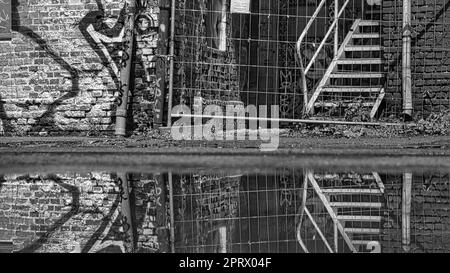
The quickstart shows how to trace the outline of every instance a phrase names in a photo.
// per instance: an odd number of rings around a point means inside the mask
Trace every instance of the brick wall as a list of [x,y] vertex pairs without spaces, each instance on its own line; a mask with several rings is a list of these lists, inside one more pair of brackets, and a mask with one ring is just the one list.
[[[13,36],[10,41],[0,40],[0,133],[45,135],[52,134],[61,134],[110,132],[114,127],[115,105],[118,81],[117,76],[118,54],[121,45],[115,41],[108,41],[101,37],[118,37],[124,22],[124,0],[60,0],[56,1],[12,0],[12,24]],[[135,88],[131,106],[135,123],[144,122],[151,122],[156,80],[154,76],[155,61],[153,57],[158,39],[158,1],[150,0],[146,14],[152,19],[148,31],[140,32],[137,38],[138,43],[135,61]],[[129,129],[134,129],[138,126],[132,124]]]
[[[239,92],[239,75],[236,57],[234,51],[234,45],[229,38],[227,40],[226,51],[221,51],[208,46],[205,20],[208,10],[205,0],[187,1],[177,1],[176,6],[177,10],[176,23],[175,60],[176,64],[175,83],[175,103],[182,102],[192,106],[194,96],[198,96],[203,98],[203,104],[209,104],[224,105],[231,101],[240,101]],[[227,26],[227,38],[232,37],[231,28]],[[228,13],[227,18],[227,22],[231,22],[231,17]]]
[[[448,50],[450,42],[450,13],[448,1],[440,0],[435,1],[425,0],[412,0],[412,74],[413,96],[414,109],[418,115],[427,115],[431,113],[450,109],[450,51]],[[402,108],[401,68],[402,64],[402,0],[383,0],[383,43],[385,52],[384,56],[388,63],[386,70],[388,74],[386,85],[387,96],[386,100],[389,111],[399,113]]]
[[[127,237],[124,231],[125,224],[121,216],[121,208],[120,201],[121,189],[114,175],[103,173],[75,174],[44,175],[40,174],[30,175],[9,175],[0,177],[0,241],[12,241],[14,245],[14,251],[25,252],[105,252],[126,251],[127,245]],[[166,209],[161,207],[162,191],[162,185],[152,176],[134,175],[131,180],[135,189],[133,198],[135,213],[136,246],[138,252],[151,252],[166,251],[165,244],[165,222],[157,217],[157,209]],[[163,242],[158,241],[158,234]]]
[[[414,175],[413,179],[412,194],[411,217],[411,252],[425,253],[442,252],[447,252],[450,247],[450,184],[448,175],[436,173],[426,174],[420,175]],[[382,240],[382,252],[403,252],[402,245],[402,220],[401,216],[402,208],[402,176],[391,177],[386,184],[386,202],[389,219],[384,226]]]

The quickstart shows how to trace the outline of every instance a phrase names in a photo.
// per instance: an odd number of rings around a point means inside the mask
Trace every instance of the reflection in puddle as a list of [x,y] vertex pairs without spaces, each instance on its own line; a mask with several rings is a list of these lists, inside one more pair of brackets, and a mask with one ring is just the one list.
[[448,173],[428,172],[389,174],[378,171],[357,172],[329,172],[318,170],[297,169],[262,175],[243,174],[239,175],[194,173],[187,174],[157,173],[145,174],[76,173],[56,174],[0,174],[0,252],[118,252],[241,253],[363,252],[368,253],[391,252],[450,252],[450,182]]

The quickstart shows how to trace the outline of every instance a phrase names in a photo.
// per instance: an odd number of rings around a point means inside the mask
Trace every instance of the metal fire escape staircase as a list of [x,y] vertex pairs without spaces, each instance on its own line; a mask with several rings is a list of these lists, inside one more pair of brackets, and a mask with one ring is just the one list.
[[[304,113],[310,115],[319,114],[318,112],[323,112],[341,108],[345,109],[349,107],[355,106],[356,103],[362,107],[370,108],[370,118],[374,119],[385,95],[385,91],[383,85],[384,76],[382,71],[383,67],[382,50],[380,43],[380,22],[377,20],[368,20],[356,19],[342,43],[339,46],[338,37],[338,21],[345,9],[349,1],[346,1],[339,11],[335,11],[336,16],[333,22],[318,48],[308,64],[304,68],[301,53],[301,47],[309,29],[313,23],[324,3],[323,0],[317,8],[300,37],[297,43],[297,53],[302,73],[302,84],[304,104]],[[334,50],[334,58],[320,81],[315,86],[315,90],[308,90],[306,82],[306,76],[313,66],[320,52],[333,32],[335,33]]]
[[[332,174],[326,173],[320,174],[316,174],[308,170],[305,174],[303,203],[301,213],[301,219],[306,214],[324,243],[329,252],[333,253],[350,251],[354,252],[377,253],[381,252],[381,248],[379,243],[383,218],[383,203],[384,185],[380,177],[376,172],[364,174],[349,173],[343,174]],[[308,185],[311,185],[315,196],[317,195],[325,208],[334,226],[333,242],[330,244],[330,236],[325,234],[321,230],[320,226],[316,223],[317,214],[312,213],[308,208],[307,202],[307,198]],[[305,252],[309,252],[302,234],[304,221],[301,220],[297,232],[297,239]]]

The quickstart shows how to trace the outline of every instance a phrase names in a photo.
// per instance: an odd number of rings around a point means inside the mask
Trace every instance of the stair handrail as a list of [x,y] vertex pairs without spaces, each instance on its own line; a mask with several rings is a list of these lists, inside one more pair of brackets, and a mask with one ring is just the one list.
[[[319,4],[314,13],[308,22],[305,28],[299,38],[296,44],[296,48],[301,72],[302,85],[302,89],[304,99],[305,109],[307,109],[308,101],[308,93],[306,81],[306,74],[308,73],[316,59],[329,37],[332,32],[337,26],[338,21],[344,11],[350,0],[346,0],[346,1],[341,8],[338,13],[326,34],[323,39],[321,43],[305,69],[303,63],[301,52],[301,48],[303,41],[307,34],[311,26],[317,17],[320,11],[327,0],[322,0]],[[338,4],[338,0],[334,0],[336,6]],[[336,57],[337,52],[335,52]]]
[[343,238],[350,250],[355,253],[358,252],[351,241],[344,229],[344,228],[339,221],[336,214],[332,208],[329,202],[323,193],[320,187],[314,177],[314,175],[313,171],[308,171],[307,173],[307,177],[309,182],[312,186],[315,192],[318,196],[325,207],[332,220],[337,226],[339,232]]
[[296,236],[298,241],[302,248],[305,253],[309,253],[309,251],[304,242],[301,236],[301,230],[304,216],[305,212],[311,222],[330,253],[334,253],[331,247],[327,241],[324,235],[315,221],[310,212],[306,206],[307,197],[308,179],[306,175],[304,177],[303,192],[302,205],[300,211],[300,215],[299,222],[297,226]]

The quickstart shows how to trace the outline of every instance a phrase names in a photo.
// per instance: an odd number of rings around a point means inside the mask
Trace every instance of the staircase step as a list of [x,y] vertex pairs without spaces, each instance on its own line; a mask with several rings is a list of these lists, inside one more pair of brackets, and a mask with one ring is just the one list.
[[340,65],[353,65],[375,64],[383,64],[383,62],[381,58],[363,58],[359,59],[342,59],[337,61],[337,64]]
[[338,195],[344,195],[363,194],[373,194],[380,195],[382,194],[380,190],[378,189],[323,189],[322,192],[327,194]]
[[380,208],[382,207],[382,203],[376,202],[330,202],[330,205],[333,207],[348,208]]
[[375,241],[365,240],[355,240],[351,242],[353,243],[351,244],[356,245],[361,245],[366,246],[370,243]]
[[353,45],[354,46],[349,46],[345,47],[344,51],[381,51],[381,46],[377,45],[366,45],[361,46]]
[[384,89],[381,87],[363,87],[345,86],[334,86],[330,87],[325,87],[321,90],[324,92],[337,93],[380,93]]
[[357,72],[353,73],[334,73],[330,75],[330,78],[351,79],[372,78],[383,78],[383,74],[381,73],[362,73]]
[[380,26],[380,22],[379,21],[369,20],[362,20],[359,22],[359,26]]
[[315,179],[321,180],[328,179],[326,180],[334,179],[338,179],[341,177],[337,174],[314,174]]
[[342,103],[338,103],[331,101],[324,101],[320,102],[316,102],[314,105],[314,107],[319,108],[328,108],[347,107],[355,107],[360,105],[363,107],[373,107],[375,104],[375,102],[367,102],[360,104],[361,103],[350,102]]
[[352,38],[355,39],[375,39],[380,38],[380,34],[376,33],[356,33],[352,35]]
[[350,221],[369,222],[380,222],[382,221],[382,217],[380,216],[368,216],[360,215],[362,216],[348,215],[340,215],[339,217],[338,215],[338,220],[345,221]]
[[346,228],[345,227],[344,232],[349,233],[369,234],[378,234],[382,231],[380,229],[372,228]]

